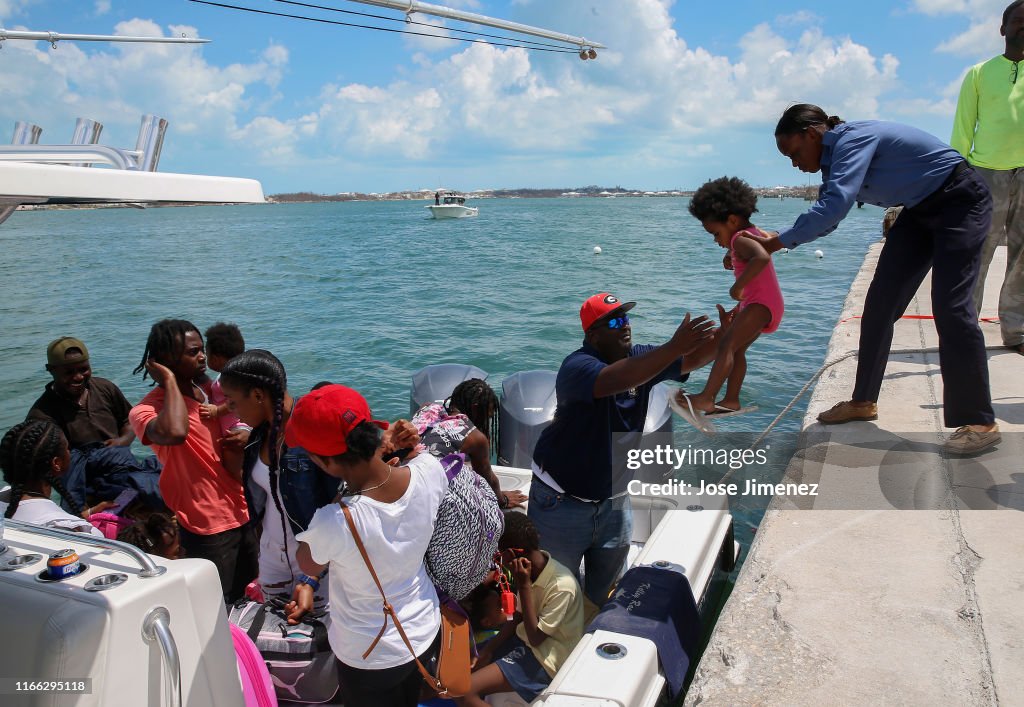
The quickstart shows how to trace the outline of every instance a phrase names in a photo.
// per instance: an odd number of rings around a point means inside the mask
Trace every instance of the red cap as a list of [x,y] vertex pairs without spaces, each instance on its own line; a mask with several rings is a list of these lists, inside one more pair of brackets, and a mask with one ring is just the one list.
[[368,421],[382,429],[388,429],[389,423],[374,420],[366,400],[356,391],[342,385],[332,384],[312,391],[298,400],[293,409],[286,427],[286,443],[291,447],[300,447],[311,453],[326,457],[340,455],[347,451],[346,437],[358,424]]
[[604,292],[592,296],[584,302],[580,310],[580,315],[582,327],[585,332],[599,319],[616,310],[629,311],[635,306],[637,302],[622,302],[614,295]]

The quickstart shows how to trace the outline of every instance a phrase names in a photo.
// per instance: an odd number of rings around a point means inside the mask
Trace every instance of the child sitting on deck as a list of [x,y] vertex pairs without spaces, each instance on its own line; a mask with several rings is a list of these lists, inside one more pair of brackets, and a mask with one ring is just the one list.
[[[218,378],[210,383],[209,402],[200,406],[200,419],[216,419],[221,428],[222,438],[222,463],[228,471],[237,477],[241,478],[243,459],[243,451],[252,427],[241,422],[239,417],[231,410]],[[229,361],[245,351],[245,342],[239,328],[235,324],[218,322],[207,329],[205,333],[208,368],[219,374]]]
[[[714,363],[703,392],[689,397],[680,390],[674,401],[679,407],[673,406],[683,417],[703,431],[700,419],[702,415],[728,416],[754,410],[741,405],[740,392],[747,368],[745,354],[749,346],[763,333],[772,333],[779,327],[784,309],[783,298],[770,256],[762,244],[763,235],[750,221],[750,217],[756,210],[756,195],[747,183],[735,177],[724,177],[707,182],[701,186],[691,199],[689,210],[720,247],[730,249],[723,261],[724,268],[734,270],[735,282],[728,294],[740,303],[731,323],[722,336]],[[727,378],[728,382],[724,398],[716,402],[716,397]]]
[[511,511],[505,513],[505,528],[498,546],[513,571],[520,609],[517,620],[506,622],[497,635],[481,650],[472,676],[471,693],[456,700],[459,704],[483,707],[487,705],[482,696],[498,692],[514,691],[529,704],[549,683],[582,636],[583,628],[583,594],[573,574],[540,548],[538,531],[532,522],[523,512]]

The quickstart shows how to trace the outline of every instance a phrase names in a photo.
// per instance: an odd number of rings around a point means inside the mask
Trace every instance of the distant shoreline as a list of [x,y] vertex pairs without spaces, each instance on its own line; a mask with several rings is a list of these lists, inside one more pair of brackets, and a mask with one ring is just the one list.
[[[692,197],[694,190],[670,190],[650,191],[608,187],[589,186],[573,188],[480,190],[462,193],[469,199],[512,198],[628,198],[651,197]],[[334,194],[318,194],[311,192],[299,192],[267,195],[267,201],[273,203],[310,203],[356,201],[433,201],[435,190],[417,190],[382,193],[345,192]],[[753,189],[759,198],[817,198],[818,186],[778,186],[774,187],[760,187]]]
[[[641,191],[615,187],[609,188],[590,186],[571,189],[525,189],[480,190],[463,193],[468,199],[523,198],[648,198],[691,197],[694,192],[690,190]],[[324,203],[366,201],[420,201],[433,202],[435,192],[430,190],[380,193],[347,192],[334,194],[318,194],[311,192],[297,192],[266,195],[266,204],[291,203]],[[18,211],[78,209],[145,208],[232,205],[232,202],[184,202],[126,203],[24,204],[19,206]],[[796,198],[810,200],[817,198],[817,186],[779,186],[775,187],[758,187],[753,189],[759,198]]]

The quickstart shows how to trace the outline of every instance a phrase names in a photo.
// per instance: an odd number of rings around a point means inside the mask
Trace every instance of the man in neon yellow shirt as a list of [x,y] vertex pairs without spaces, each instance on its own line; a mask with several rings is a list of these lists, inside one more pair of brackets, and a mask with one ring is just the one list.
[[1001,243],[1005,233],[1007,248],[1007,267],[998,307],[1003,342],[1008,347],[1024,355],[1024,65],[1024,0],[1015,0],[1004,10],[1000,32],[1005,39],[1005,53],[968,69],[960,91],[950,144],[971,163],[987,182],[993,196],[993,213],[992,226],[983,249],[979,277],[973,296],[976,309],[981,310],[985,277],[996,246]]

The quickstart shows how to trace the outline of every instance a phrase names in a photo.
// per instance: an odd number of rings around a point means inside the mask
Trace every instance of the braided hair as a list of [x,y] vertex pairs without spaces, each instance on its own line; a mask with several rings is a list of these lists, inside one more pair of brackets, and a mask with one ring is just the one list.
[[787,108],[778,122],[774,133],[776,137],[801,133],[811,127],[818,125],[824,125],[827,129],[831,129],[845,122],[837,116],[828,116],[823,109],[813,104],[796,104]]
[[460,383],[453,391],[448,401],[449,405],[456,408],[468,417],[475,427],[481,430],[494,448],[498,440],[498,414],[499,402],[497,396],[491,388],[483,379],[473,378]]
[[191,331],[202,337],[197,327],[189,321],[181,319],[164,319],[152,325],[142,358],[137,367],[133,371],[133,375],[143,372],[143,381],[148,375],[146,365],[151,357],[166,364],[172,364],[180,359],[184,351],[186,333]]
[[[69,444],[58,426],[47,420],[31,419],[14,426],[4,436],[0,444],[0,467],[3,471],[5,480],[11,485],[11,501],[5,513],[5,518],[12,518],[16,512],[28,484],[34,481],[45,481],[55,488],[67,504],[73,507],[74,501],[60,478],[53,473],[52,460],[63,453]],[[82,506],[80,513],[87,510]]]
[[261,349],[250,349],[230,359],[221,372],[220,379],[221,383],[242,390],[248,397],[254,389],[264,390],[270,397],[273,411],[267,434],[269,441],[269,483],[273,502],[281,518],[286,557],[288,555],[287,516],[280,501],[278,480],[280,461],[278,440],[283,431],[284,401],[287,390],[286,371],[281,361],[268,351]]

